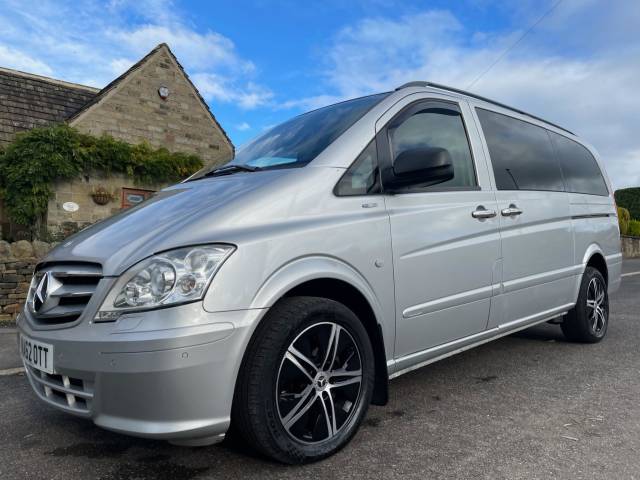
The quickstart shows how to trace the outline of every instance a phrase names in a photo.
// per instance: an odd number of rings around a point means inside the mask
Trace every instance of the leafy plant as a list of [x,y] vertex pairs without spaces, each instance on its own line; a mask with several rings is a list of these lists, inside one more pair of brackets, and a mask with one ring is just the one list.
[[629,211],[631,218],[640,219],[640,187],[619,189],[614,194],[617,205],[621,207],[625,208]]
[[115,172],[125,174],[141,184],[168,183],[178,181],[203,167],[203,161],[195,155],[171,152],[164,148],[155,149],[146,143],[132,145],[107,135],[98,137],[83,133],[65,124],[42,128],[38,128],[17,135],[13,142],[0,152],[0,193],[7,215],[12,222],[22,225],[34,226],[46,214],[49,199],[53,193],[53,185],[56,181],[73,179],[81,175],[109,175]]
[[629,223],[628,235],[631,236],[636,237],[640,237],[640,221],[638,220],[631,220]]
[[617,210],[618,214],[618,218],[620,230],[621,235],[627,235],[630,221],[630,214],[628,210],[622,207],[618,207]]

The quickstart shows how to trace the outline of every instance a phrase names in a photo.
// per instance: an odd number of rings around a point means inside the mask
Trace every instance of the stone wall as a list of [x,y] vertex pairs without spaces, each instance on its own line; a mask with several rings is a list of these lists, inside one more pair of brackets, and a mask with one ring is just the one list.
[[[81,177],[71,181],[59,182],[53,185],[54,193],[48,204],[47,221],[47,227],[50,233],[54,234],[68,232],[72,232],[110,216],[120,211],[122,204],[122,188],[131,188],[158,191],[166,185],[136,185],[131,178],[120,174],[113,174],[108,177],[92,176]],[[106,205],[100,205],[94,201],[92,194],[97,187],[101,187],[111,194],[111,199]],[[65,211],[62,206],[66,202],[74,202],[80,207],[76,212]]]
[[[136,144],[145,141],[156,147],[164,147],[170,150],[197,154],[205,163],[210,165],[226,163],[233,155],[233,147],[223,131],[214,119],[166,45],[161,45],[107,92],[100,96],[100,100],[71,121],[71,125],[83,131],[96,135],[106,133],[132,144]],[[169,96],[163,100],[157,91],[161,86],[168,87]]]
[[640,258],[640,238],[636,237],[623,236],[621,239],[622,244],[623,258]]
[[43,257],[54,245],[39,241],[29,242],[24,240],[12,243],[0,240],[0,323],[13,322],[22,308],[26,299],[32,274],[39,258]]

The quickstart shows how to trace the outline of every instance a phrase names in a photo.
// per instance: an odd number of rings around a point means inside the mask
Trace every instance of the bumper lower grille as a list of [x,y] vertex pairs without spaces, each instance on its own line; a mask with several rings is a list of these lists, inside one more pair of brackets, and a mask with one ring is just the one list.
[[44,264],[37,268],[30,286],[27,302],[27,306],[32,317],[37,323],[48,325],[55,325],[73,322],[80,317],[95,291],[102,274],[100,265],[91,263],[62,263],[58,264]]
[[44,400],[56,406],[73,413],[84,415],[88,415],[90,411],[93,398],[93,382],[89,381],[56,374],[49,374],[36,369],[30,366],[25,366],[25,370],[32,386],[38,395]]

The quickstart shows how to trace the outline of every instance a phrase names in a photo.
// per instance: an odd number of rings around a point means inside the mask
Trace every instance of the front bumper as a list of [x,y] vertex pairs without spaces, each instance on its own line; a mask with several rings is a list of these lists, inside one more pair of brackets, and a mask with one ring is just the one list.
[[231,408],[237,373],[253,327],[265,310],[260,309],[228,312],[210,313],[203,310],[201,302],[166,309],[126,315],[113,323],[99,323],[83,322],[72,327],[41,331],[21,314],[17,323],[19,332],[33,339],[54,345],[54,376],[26,367],[27,376],[38,397],[56,408],[91,419],[97,425],[110,430],[137,436],[187,442],[208,438],[223,437],[229,425]]

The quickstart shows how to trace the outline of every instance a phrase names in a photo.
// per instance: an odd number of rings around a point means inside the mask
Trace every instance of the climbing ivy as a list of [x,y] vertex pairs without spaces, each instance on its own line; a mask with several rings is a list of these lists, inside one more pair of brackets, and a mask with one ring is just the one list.
[[109,175],[113,173],[124,174],[140,184],[151,184],[175,182],[186,177],[203,167],[203,162],[199,157],[190,154],[169,152],[166,148],[155,149],[146,143],[132,145],[107,135],[98,137],[83,133],[65,124],[60,124],[17,134],[13,142],[0,151],[0,196],[4,201],[5,210],[9,220],[20,225],[34,226],[46,212],[49,199],[52,195],[54,182],[76,178],[82,175]]

